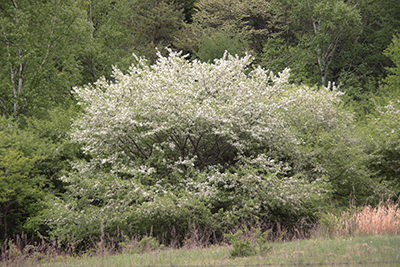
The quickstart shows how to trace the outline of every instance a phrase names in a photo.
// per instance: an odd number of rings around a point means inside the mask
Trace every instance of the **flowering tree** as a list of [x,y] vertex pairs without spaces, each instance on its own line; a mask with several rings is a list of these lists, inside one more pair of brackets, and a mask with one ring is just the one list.
[[145,59],[139,57],[127,74],[114,70],[114,81],[100,80],[93,85],[74,89],[84,112],[74,124],[73,139],[83,145],[83,151],[91,156],[92,161],[78,163],[70,174],[63,178],[69,185],[64,196],[48,202],[47,223],[54,235],[60,238],[74,237],[78,240],[86,240],[100,234],[99,225],[104,221],[106,231],[124,230],[139,234],[164,234],[172,229],[181,237],[187,232],[189,223],[194,221],[201,227],[223,233],[222,227],[231,227],[244,218],[274,221],[294,221],[313,214],[331,196],[338,200],[343,196],[347,197],[354,187],[360,195],[377,189],[359,164],[358,139],[352,136],[352,117],[338,105],[340,92],[288,84],[289,70],[285,70],[277,76],[259,67],[250,69],[251,55],[241,58],[226,54],[212,64],[194,60],[190,62],[181,54],[170,51],[169,57],[160,56],[155,65],[148,66]]
[[189,62],[177,53],[171,52],[169,57],[159,57],[157,64],[149,67],[144,59],[139,59],[138,65],[132,67],[127,75],[123,75],[119,70],[115,70],[115,82],[100,80],[93,86],[74,89],[86,111],[82,118],[75,123],[76,130],[73,134],[74,139],[83,144],[86,152],[102,159],[103,163],[111,163],[114,171],[132,174],[139,172],[156,172],[164,175],[174,170],[184,173],[189,165],[201,171],[211,166],[219,164],[225,167],[233,163],[238,154],[253,154],[266,149],[273,154],[279,154],[284,147],[290,144],[294,145],[297,141],[286,126],[282,112],[290,102],[284,95],[290,86],[287,81],[289,74],[287,69],[277,77],[258,67],[246,75],[246,68],[251,62],[251,56],[240,58],[227,55],[213,64],[208,64],[197,61]]

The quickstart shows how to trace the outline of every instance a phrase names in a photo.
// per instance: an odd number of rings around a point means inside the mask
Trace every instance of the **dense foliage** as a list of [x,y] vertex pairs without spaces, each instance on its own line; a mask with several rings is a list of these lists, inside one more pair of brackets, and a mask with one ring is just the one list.
[[101,79],[93,85],[74,89],[84,112],[74,123],[73,139],[82,145],[82,150],[93,158],[88,162],[77,162],[74,171],[62,179],[69,184],[65,195],[51,202],[47,222],[52,234],[65,241],[86,240],[100,235],[99,224],[103,222],[109,232],[120,230],[140,235],[147,234],[152,230],[158,236],[173,229],[178,238],[183,238],[191,222],[221,234],[225,228],[232,228],[242,220],[295,222],[305,217],[310,217],[329,201],[344,204],[351,193],[360,201],[389,194],[390,190],[370,177],[362,162],[359,147],[360,140],[352,133],[352,116],[338,105],[341,93],[332,88],[312,88],[288,83],[289,69],[277,76],[259,67],[250,71],[251,55],[242,58],[226,55],[212,64],[189,60],[177,53],[170,51],[170,55],[164,58],[160,53],[156,64],[148,66],[142,57],[124,74],[115,68],[112,82]]
[[0,2],[0,244],[23,232],[36,237],[55,238],[88,246],[98,241],[101,223],[109,235],[119,231],[131,235],[153,234],[170,241],[177,237],[182,238],[194,225],[220,236],[228,229],[245,221],[269,223],[284,221],[290,224],[303,218],[314,219],[316,211],[343,209],[351,201],[358,204],[373,203],[399,191],[400,156],[399,152],[400,48],[399,34],[400,16],[397,0],[320,1],[300,0],[164,0],[91,0],[87,1],[55,0],[9,0]]

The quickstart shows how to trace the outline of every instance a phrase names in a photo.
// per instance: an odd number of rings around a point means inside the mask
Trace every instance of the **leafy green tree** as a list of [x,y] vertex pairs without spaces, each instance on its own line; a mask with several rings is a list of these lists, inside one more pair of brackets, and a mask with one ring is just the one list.
[[194,53],[199,60],[206,62],[212,62],[214,59],[222,57],[226,51],[231,54],[236,55],[243,56],[245,53],[248,46],[247,41],[229,32],[224,32],[216,31],[209,36],[203,37],[199,47],[198,51]]
[[[283,8],[278,10],[287,18],[288,26],[282,35],[268,39],[264,46],[264,52],[261,64],[275,71],[280,71],[289,66],[292,71],[292,79],[297,82],[303,82],[309,84],[323,84],[322,80],[335,82],[346,94],[342,97],[348,105],[355,99],[357,107],[357,113],[362,114],[373,109],[370,99],[378,92],[380,83],[387,73],[385,68],[394,66],[381,52],[389,45],[393,35],[399,27],[398,10],[394,1],[370,0],[361,0],[356,2],[352,1],[321,1],[317,2],[307,1],[278,1]],[[325,73],[328,77],[324,78],[321,73]]]
[[378,180],[389,185],[397,196],[400,191],[399,182],[400,164],[399,141],[399,117],[400,111],[398,99],[389,101],[385,106],[378,105],[375,112],[368,115],[366,119],[363,121],[361,129],[366,140],[364,148],[365,152],[368,156],[366,159],[366,164],[374,173]]
[[390,74],[386,79],[385,81],[386,85],[386,90],[384,91],[389,91],[393,98],[394,95],[398,97],[400,92],[400,36],[399,34],[393,38],[392,42],[384,52],[384,54],[392,60],[395,65],[394,67],[390,68],[389,67]]
[[35,164],[42,159],[44,154],[48,151],[48,147],[44,141],[40,142],[35,135],[27,131],[20,130],[17,123],[11,118],[6,118],[2,115],[0,118],[0,198],[0,211],[1,239],[4,240],[10,237],[14,233],[23,232],[23,225],[29,215],[33,214],[38,211],[38,201],[43,198],[44,194],[42,189],[44,184],[44,177],[38,174],[35,170]]
[[0,152],[0,168],[2,171],[0,178],[0,211],[1,239],[5,240],[15,233],[14,231],[22,226],[21,220],[24,220],[24,213],[31,213],[35,202],[43,197],[43,192],[41,189],[41,185],[44,181],[39,177],[33,179],[30,175],[34,167],[35,162],[40,159],[40,157],[30,158],[25,156],[21,151],[3,148]]
[[399,193],[400,155],[399,149],[400,145],[399,141],[400,119],[400,73],[399,69],[400,63],[400,36],[395,36],[392,42],[385,51],[385,55],[389,57],[394,63],[395,67],[389,69],[391,74],[384,81],[386,82],[381,87],[380,94],[373,99],[375,104],[374,112],[371,112],[362,123],[362,128],[367,140],[366,152],[369,155],[367,165],[375,172],[377,177],[390,183]]
[[184,19],[184,15],[182,9],[172,1],[145,0],[147,1],[127,0],[129,1],[122,1],[117,3],[115,9],[116,13],[114,13],[115,18],[125,29],[123,32],[126,39],[125,40],[124,45],[132,46],[136,54],[145,56],[153,61],[156,56],[156,48],[162,49],[172,44],[175,34],[182,26]]
[[[176,47],[192,53],[204,60],[201,56],[208,50],[216,51],[223,50],[215,58],[221,58],[225,49],[234,55],[238,51],[242,52],[251,50],[255,54],[262,52],[263,43],[268,37],[279,34],[284,26],[285,22],[282,15],[281,17],[272,2],[259,0],[250,0],[240,1],[236,0],[220,1],[201,0],[196,3],[196,8],[197,12],[193,15],[193,23],[185,25],[183,29],[178,35],[174,43]],[[206,58],[207,60],[214,54],[210,53]],[[240,51],[236,47],[241,47]],[[238,42],[242,43],[238,46]]]
[[192,23],[193,19],[192,21],[193,14],[195,13],[195,3],[198,1],[196,0],[175,0],[174,2],[176,3],[179,8],[183,8],[184,13],[185,17],[185,22],[190,23]]
[[82,79],[87,83],[92,83],[103,76],[109,79],[114,65],[123,70],[127,70],[129,66],[132,54],[135,50],[132,44],[132,35],[135,29],[130,28],[127,21],[132,14],[135,5],[131,3],[133,1],[95,0],[90,0],[85,6],[87,13],[86,15],[89,25],[88,29],[89,31],[85,40],[86,46],[78,53],[78,57],[81,64],[81,71]]
[[82,68],[82,79],[87,83],[92,83],[102,76],[109,77],[112,71],[112,66],[115,65],[122,69],[128,67],[123,63],[127,57],[130,57],[133,50],[124,45],[124,31],[123,26],[115,20],[117,11],[115,9],[116,2],[112,0],[90,0],[87,5],[87,18],[90,25],[89,30],[90,32],[86,39],[87,46],[79,54],[79,58]]
[[265,43],[262,55],[261,56],[260,65],[267,66],[271,71],[278,72],[289,66],[291,70],[291,74],[290,78],[292,82],[310,84],[315,84],[316,82],[315,76],[317,75],[315,72],[314,56],[306,49],[300,45],[294,42],[289,42],[285,40],[285,36],[271,37]]
[[77,55],[85,44],[84,40],[88,31],[84,1],[38,1],[12,0],[0,2],[0,29],[1,33],[0,58],[0,81],[2,88],[0,92],[0,114],[15,117],[24,114],[31,115],[42,111],[48,107],[68,103],[71,99],[71,87],[82,83],[81,76],[81,69]]
[[42,221],[38,218],[43,209],[43,200],[50,195],[58,195],[65,191],[63,182],[59,179],[63,173],[71,170],[70,161],[82,158],[78,145],[69,143],[67,134],[71,125],[71,119],[76,111],[57,108],[49,111],[46,116],[41,118],[19,116],[19,120],[2,116],[0,118],[0,214],[0,239],[4,240],[16,234],[26,233],[36,237],[37,232],[44,234]]
[[70,142],[69,133],[73,119],[78,116],[79,112],[74,106],[68,109],[56,108],[48,110],[45,115],[40,118],[30,117],[32,118],[25,118],[25,122],[20,124],[24,132],[28,132],[36,136],[38,140],[34,145],[37,143],[39,147],[42,142],[49,148],[42,152],[43,158],[35,164],[35,172],[45,177],[45,187],[56,194],[60,193],[64,191],[64,184],[59,180],[63,174],[71,169],[71,161],[84,157],[78,144]]
[[380,85],[388,73],[386,67],[393,67],[393,62],[386,56],[382,53],[390,44],[393,36],[397,31],[400,26],[400,17],[399,10],[396,6],[396,1],[390,0],[386,1],[378,0],[364,0],[362,1],[357,1],[357,8],[361,14],[362,26],[362,31],[358,39],[352,45],[341,51],[338,55],[338,62],[333,66],[335,75],[334,78],[338,84],[342,84],[342,90],[346,92],[346,98],[357,101],[360,107],[362,113],[373,111],[373,105],[370,100],[374,98],[374,95],[379,94]]
[[328,81],[333,80],[332,66],[340,51],[357,39],[361,32],[361,16],[359,11],[353,6],[349,2],[332,0],[318,1],[319,2],[306,0],[302,1],[286,1],[291,9],[290,14],[291,29],[295,35],[299,45],[310,52],[314,56],[313,65],[318,66],[317,73],[319,79],[319,83],[326,87]]

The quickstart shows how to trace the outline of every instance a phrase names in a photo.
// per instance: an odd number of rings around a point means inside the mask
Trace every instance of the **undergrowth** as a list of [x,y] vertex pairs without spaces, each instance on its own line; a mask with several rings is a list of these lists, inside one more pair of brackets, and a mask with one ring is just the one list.
[[[400,213],[399,202],[385,201],[375,207],[367,206],[360,208],[355,208],[337,215],[330,213],[320,214],[318,223],[311,227],[303,222],[290,229],[281,229],[280,224],[271,224],[263,227],[257,226],[232,229],[229,233],[225,233],[223,237],[217,240],[213,232],[203,231],[192,225],[183,242],[179,247],[184,249],[205,248],[213,245],[222,245],[228,243],[232,246],[229,253],[231,258],[246,257],[257,255],[263,257],[268,255],[272,249],[272,244],[277,242],[307,239],[311,237],[324,238],[348,236],[373,235],[400,235]],[[141,254],[153,251],[160,251],[170,247],[163,244],[162,237],[145,236],[141,237],[128,237],[121,234],[114,237],[104,235],[103,231],[99,242],[87,249],[76,250],[75,244],[61,244],[56,241],[48,241],[34,242],[28,239],[26,235],[16,236],[11,240],[7,240],[0,246],[1,266],[20,266],[55,261],[59,258],[86,256],[104,256],[116,254]]]
[[400,211],[399,202],[394,202],[389,200],[385,202],[381,202],[374,208],[370,206],[367,206],[349,211],[343,211],[339,216],[329,213],[321,214],[318,225],[319,235],[332,237],[333,236],[365,235],[387,235],[385,234],[396,235],[400,234]]

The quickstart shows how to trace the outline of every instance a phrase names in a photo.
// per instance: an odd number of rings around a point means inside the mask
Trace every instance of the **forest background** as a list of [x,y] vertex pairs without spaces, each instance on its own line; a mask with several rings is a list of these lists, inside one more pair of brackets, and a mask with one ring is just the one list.
[[[316,222],[318,212],[343,210],[351,200],[355,205],[377,204],[379,200],[398,195],[400,191],[400,7],[396,0],[280,0],[78,0],[49,0],[41,1],[9,0],[0,2],[0,240],[3,244],[17,234],[25,233],[34,238],[56,239],[88,246],[101,235],[100,224],[110,235],[118,230],[132,236],[148,235],[163,236],[166,243],[175,235],[182,239],[194,224],[219,236],[242,221],[294,223],[302,219]],[[159,173],[113,171],[113,166],[98,162],[116,151],[86,151],[88,141],[74,137],[72,122],[76,121],[82,137],[86,126],[78,125],[90,111],[91,99],[78,103],[85,95],[72,88],[86,88],[93,92],[99,89],[88,85],[102,79],[118,84],[133,62],[145,70],[148,65],[161,64],[173,51],[183,51],[189,62],[205,62],[210,66],[226,52],[246,58],[246,51],[254,57],[240,73],[248,73],[259,66],[277,73],[290,68],[289,83],[297,88],[305,88],[304,106],[288,106],[285,121],[291,120],[289,132],[302,140],[303,145],[284,139],[270,140],[261,147],[254,145],[254,140],[246,140],[256,154],[231,145],[223,157],[212,163],[185,162],[186,158],[180,158],[183,170],[138,156],[136,160],[156,167]],[[311,114],[320,108],[325,122],[316,124]],[[230,64],[240,64],[232,58],[225,58],[229,64],[220,63],[233,73],[238,70],[228,68]],[[267,102],[272,106],[285,96]],[[149,59],[145,64],[133,55]],[[112,90],[111,85],[103,85],[103,91]],[[261,188],[254,193],[249,189],[256,185]],[[205,141],[205,149],[216,150]],[[123,208],[109,204],[115,202],[122,203]],[[215,133],[206,138],[214,141]],[[273,77],[268,83],[278,83]],[[166,157],[180,157],[169,153]],[[191,163],[195,168],[187,168]]]

